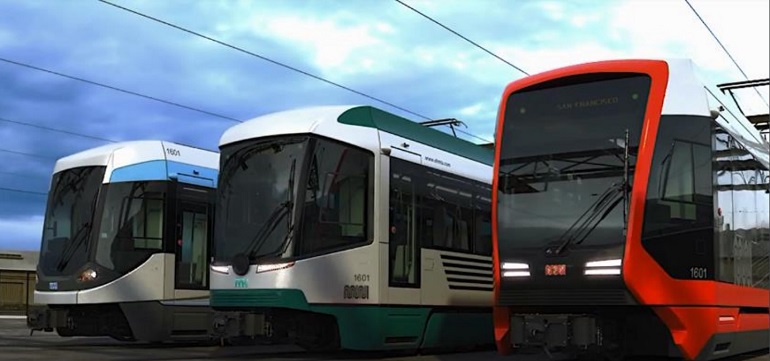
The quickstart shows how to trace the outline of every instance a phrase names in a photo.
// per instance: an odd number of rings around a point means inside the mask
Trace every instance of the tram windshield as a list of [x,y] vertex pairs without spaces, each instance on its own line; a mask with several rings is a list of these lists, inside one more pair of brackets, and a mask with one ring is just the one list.
[[218,194],[218,208],[213,251],[215,263],[229,264],[236,255],[244,254],[253,262],[259,259],[272,258],[286,259],[309,256],[366,242],[368,238],[372,187],[372,156],[363,151],[334,142],[309,136],[296,136],[254,140],[223,147]]
[[540,248],[581,244],[618,244],[624,241],[622,231],[624,223],[622,201],[623,191],[631,191],[624,185],[632,186],[633,173],[650,84],[649,76],[626,74],[613,74],[611,78],[591,79],[559,79],[556,84],[546,84],[511,94],[507,100],[500,154],[499,180],[498,229],[501,250],[516,248]]
[[89,251],[91,244],[94,216],[96,212],[97,196],[104,177],[105,167],[80,167],[62,171],[54,174],[46,208],[39,264],[41,273],[47,276],[59,276],[75,274],[88,260]]

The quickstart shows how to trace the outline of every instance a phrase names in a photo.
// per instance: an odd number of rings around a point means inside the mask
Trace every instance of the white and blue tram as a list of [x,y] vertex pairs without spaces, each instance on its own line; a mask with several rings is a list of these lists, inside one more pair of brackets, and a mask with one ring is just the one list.
[[111,144],[87,150],[59,159],[55,165],[46,210],[34,297],[35,306],[28,315],[27,324],[31,330],[55,331],[62,336],[109,336],[116,339],[156,342],[208,338],[210,322],[208,282],[209,252],[218,168],[218,154],[214,152],[164,141],[144,140]]

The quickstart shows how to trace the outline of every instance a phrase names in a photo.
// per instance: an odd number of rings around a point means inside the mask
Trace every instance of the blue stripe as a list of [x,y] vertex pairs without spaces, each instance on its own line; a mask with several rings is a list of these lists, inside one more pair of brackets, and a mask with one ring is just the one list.
[[170,178],[175,177],[181,182],[186,183],[195,184],[208,187],[215,188],[217,184],[218,170],[190,164],[169,161],[167,162],[168,168],[168,175]]
[[175,178],[182,183],[194,184],[212,188],[216,188],[218,174],[218,170],[205,167],[172,161],[154,160],[118,168],[113,171],[110,178],[110,182],[145,181],[167,181]]
[[110,178],[110,182],[144,181],[159,180],[168,180],[168,177],[166,167],[166,161],[162,160],[155,160],[131,165],[114,169]]

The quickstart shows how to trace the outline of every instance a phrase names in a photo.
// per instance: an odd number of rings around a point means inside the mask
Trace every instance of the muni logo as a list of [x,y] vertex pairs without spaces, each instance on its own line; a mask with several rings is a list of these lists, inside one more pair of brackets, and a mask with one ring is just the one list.
[[247,288],[248,286],[248,279],[246,278],[236,278],[234,282],[234,287],[237,288]]

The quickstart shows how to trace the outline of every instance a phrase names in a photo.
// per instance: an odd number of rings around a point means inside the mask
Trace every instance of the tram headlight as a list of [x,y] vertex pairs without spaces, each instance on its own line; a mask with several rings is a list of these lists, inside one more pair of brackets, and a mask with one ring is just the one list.
[[505,277],[530,277],[529,265],[525,263],[508,262],[504,262],[501,264],[502,276]]
[[622,259],[612,259],[608,260],[586,262],[584,275],[620,275],[621,273]]
[[97,274],[98,275],[96,271],[92,269],[86,269],[79,276],[77,281],[84,282],[92,281],[97,278]]
[[286,263],[262,264],[257,265],[257,268],[256,273],[259,273],[273,271],[288,268],[294,265],[294,262],[288,262]]
[[229,266],[223,266],[211,265],[210,268],[213,272],[223,274],[229,274]]

